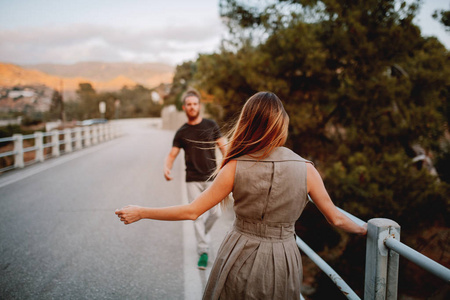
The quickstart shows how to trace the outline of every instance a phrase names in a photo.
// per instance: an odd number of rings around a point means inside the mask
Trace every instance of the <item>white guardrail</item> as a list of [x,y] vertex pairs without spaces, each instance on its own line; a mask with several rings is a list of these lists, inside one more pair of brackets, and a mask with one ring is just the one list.
[[[0,157],[3,161],[3,165],[0,169],[1,173],[12,169],[21,168],[36,162],[41,162],[51,157],[57,157],[64,153],[68,153],[106,141],[113,139],[119,135],[117,125],[109,121],[108,123],[98,124],[61,130],[53,130],[49,132],[36,132],[29,135],[15,134],[11,137],[4,138],[0,138],[0,146],[13,142],[13,150],[0,153]],[[34,159],[30,160],[25,160],[25,153],[34,152]],[[6,162],[6,157],[13,157],[13,164],[7,164]],[[25,143],[31,145],[27,147],[24,146],[24,142],[30,140]]]

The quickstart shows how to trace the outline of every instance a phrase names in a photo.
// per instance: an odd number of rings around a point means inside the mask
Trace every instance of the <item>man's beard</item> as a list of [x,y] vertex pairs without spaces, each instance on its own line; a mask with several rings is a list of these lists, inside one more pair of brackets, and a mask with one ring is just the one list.
[[198,111],[194,114],[196,115],[194,115],[187,113],[186,114],[189,121],[192,121],[196,119],[197,118],[198,118],[200,112]]

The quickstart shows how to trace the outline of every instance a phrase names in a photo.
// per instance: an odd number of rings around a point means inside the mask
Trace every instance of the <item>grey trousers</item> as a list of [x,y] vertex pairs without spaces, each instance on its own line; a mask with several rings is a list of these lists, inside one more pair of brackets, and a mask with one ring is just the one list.
[[[197,241],[197,251],[199,255],[209,252],[209,247],[211,240],[209,232],[217,219],[221,216],[221,211],[219,205],[216,206],[207,211],[198,218],[194,223],[194,228]],[[186,182],[187,192],[187,196],[189,203],[196,199],[198,196],[212,184],[211,180],[210,182]]]

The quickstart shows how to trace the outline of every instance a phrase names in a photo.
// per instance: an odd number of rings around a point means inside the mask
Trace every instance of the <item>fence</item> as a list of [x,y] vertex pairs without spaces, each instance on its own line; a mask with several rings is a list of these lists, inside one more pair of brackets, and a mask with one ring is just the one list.
[[[376,218],[368,221],[368,228],[366,248],[365,282],[364,289],[364,300],[396,300],[397,296],[399,261],[399,255],[404,257],[429,272],[443,280],[448,284],[450,283],[450,269],[447,268],[400,242],[400,226],[392,220],[380,218]],[[355,293],[335,271],[302,240],[296,235],[296,241],[299,248],[327,275],[348,299],[355,300],[360,300],[359,296]],[[340,209],[341,211],[356,223],[360,225],[364,224],[365,222],[354,216]],[[300,299],[304,299],[302,295]]]
[[[0,167],[0,172],[4,172],[12,169],[25,167],[27,165],[37,162],[41,162],[50,157],[57,157],[64,153],[68,153],[105,141],[115,138],[118,135],[116,126],[111,123],[103,123],[94,125],[61,130],[53,130],[49,132],[36,132],[29,135],[15,134],[11,137],[3,138],[0,139],[0,145],[13,143],[13,150],[0,153],[0,158],[4,166]],[[26,153],[34,152],[33,159],[25,160]],[[8,163],[6,158],[11,157],[12,163]],[[24,142],[31,144],[29,147],[24,147]]]

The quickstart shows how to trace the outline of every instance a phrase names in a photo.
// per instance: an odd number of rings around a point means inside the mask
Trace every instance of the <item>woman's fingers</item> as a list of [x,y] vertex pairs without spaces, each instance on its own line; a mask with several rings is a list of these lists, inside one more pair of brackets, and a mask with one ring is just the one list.
[[120,220],[121,221],[125,223],[123,224],[130,224],[135,222],[140,219],[136,217],[135,206],[127,205],[129,206],[126,206],[121,209],[117,209],[115,210],[115,214],[117,215]]
[[129,224],[128,223],[123,207],[121,210],[117,209],[115,210],[115,214],[117,215],[120,220],[121,221],[125,223],[125,224]]

